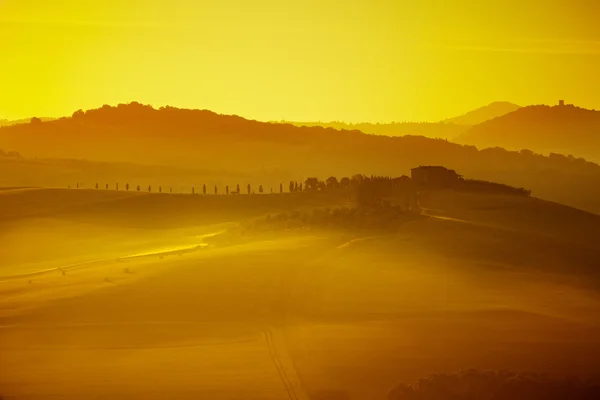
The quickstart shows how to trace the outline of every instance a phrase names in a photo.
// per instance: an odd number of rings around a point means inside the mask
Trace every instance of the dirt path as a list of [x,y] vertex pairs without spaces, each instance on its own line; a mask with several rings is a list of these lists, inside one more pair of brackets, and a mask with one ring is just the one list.
[[202,239],[216,236],[225,232],[225,229],[201,235],[198,238],[199,242],[198,244],[178,246],[168,246],[160,248],[149,248],[148,250],[125,255],[119,257],[107,259],[103,259],[68,265],[52,267],[20,274],[0,275],[0,282],[4,281],[28,278],[58,272],[65,272],[77,269],[86,268],[113,262],[125,262],[131,260],[139,259],[147,257],[181,255],[194,252],[208,246]]

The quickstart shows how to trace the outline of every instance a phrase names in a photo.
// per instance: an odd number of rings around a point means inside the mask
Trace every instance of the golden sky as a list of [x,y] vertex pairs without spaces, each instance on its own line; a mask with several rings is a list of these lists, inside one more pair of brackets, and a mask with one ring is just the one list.
[[457,115],[499,99],[522,104],[556,103],[559,97],[581,106],[600,109],[600,31],[596,20],[600,12],[595,0],[556,1],[522,0],[487,1],[463,0],[307,0],[303,1],[261,0],[0,0],[0,118],[70,115],[74,111],[135,100],[146,104],[208,109],[264,120],[317,120],[374,121],[437,120]]

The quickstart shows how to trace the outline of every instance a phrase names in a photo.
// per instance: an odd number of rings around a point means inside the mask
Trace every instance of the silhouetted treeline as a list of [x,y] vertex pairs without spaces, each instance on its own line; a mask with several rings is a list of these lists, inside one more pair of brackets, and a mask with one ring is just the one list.
[[[414,181],[408,176],[393,177],[379,176],[367,176],[360,174],[356,174],[351,177],[343,177],[339,180],[336,176],[331,176],[324,180],[314,177],[307,178],[304,182],[290,181],[288,187],[290,193],[304,192],[309,193],[340,190],[345,190],[352,194],[358,207],[389,206],[396,206],[406,211],[417,207],[417,195],[419,191],[443,189],[524,196],[530,196],[531,192],[523,188],[515,188],[508,185],[484,181],[459,178],[455,179],[450,186],[437,187],[433,185],[425,185]],[[228,184],[222,188],[225,195],[241,195],[241,187],[238,182],[233,191]],[[247,184],[246,189],[247,195],[255,194],[251,184]],[[198,194],[195,186],[191,186],[190,192],[184,191],[180,193]],[[258,188],[259,195],[265,193],[263,185],[259,183]],[[207,189],[206,184],[202,184],[202,195],[207,195]],[[214,195],[219,195],[219,185],[214,185]],[[163,193],[162,185],[158,185],[158,194]],[[280,182],[280,194],[283,194],[283,184]],[[129,183],[125,183],[124,188],[129,192]],[[153,191],[150,184],[147,189],[148,194]],[[119,191],[119,183],[115,183],[115,189]],[[137,185],[136,191],[141,191],[141,186]],[[96,182],[95,189],[99,189],[100,185]],[[274,193],[273,188],[266,193]],[[173,194],[172,186],[168,193]],[[75,187],[80,188],[79,181]],[[109,189],[108,182],[104,188]]]
[[391,390],[388,396],[388,400],[483,400],[487,399],[500,400],[585,400],[600,399],[600,383],[599,379],[555,378],[544,374],[526,373],[517,373],[505,371],[489,371],[467,370],[454,374],[437,374],[421,379],[414,385],[400,384]]

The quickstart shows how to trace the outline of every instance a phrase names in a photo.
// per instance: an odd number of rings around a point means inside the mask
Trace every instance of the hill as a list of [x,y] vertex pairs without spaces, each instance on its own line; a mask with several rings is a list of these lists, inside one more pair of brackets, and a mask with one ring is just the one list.
[[[305,179],[310,176],[350,176],[357,174],[395,176],[410,174],[410,169],[419,165],[443,165],[471,178],[496,182],[529,189],[536,196],[593,211],[600,212],[600,166],[580,158],[557,156],[547,157],[529,152],[512,152],[499,148],[479,150],[475,147],[416,136],[391,137],[371,135],[355,130],[351,131],[317,127],[297,127],[290,124],[277,124],[254,121],[235,116],[220,115],[206,110],[187,110],[168,107],[157,110],[137,103],[115,107],[105,106],[100,109],[76,112],[73,117],[34,124],[26,124],[0,128],[0,148],[19,150],[24,157],[29,157],[28,170],[21,175],[16,172],[6,175],[15,180],[10,186],[20,186],[18,179],[26,175],[29,185],[45,186],[44,173],[37,178],[31,157],[77,159],[120,165],[105,165],[105,170],[112,169],[105,177],[109,182],[122,182],[126,171],[124,163],[151,166],[191,169],[238,175],[230,178],[229,184],[239,184],[239,174],[253,176],[267,187],[278,187],[279,183]],[[170,184],[158,179],[148,184]],[[45,167],[41,164],[37,170],[44,171]],[[63,187],[76,182],[63,182]]]
[[512,112],[518,110],[521,106],[508,102],[493,102],[493,103],[468,112],[460,116],[448,119],[442,122],[449,124],[466,125],[477,125]]
[[471,128],[457,138],[457,142],[473,144],[480,147],[501,146],[508,149],[528,149],[546,154],[551,153],[570,154],[596,161],[600,161],[600,120],[600,111],[584,109],[570,105],[556,106],[535,105],[521,108],[513,112],[478,125]]

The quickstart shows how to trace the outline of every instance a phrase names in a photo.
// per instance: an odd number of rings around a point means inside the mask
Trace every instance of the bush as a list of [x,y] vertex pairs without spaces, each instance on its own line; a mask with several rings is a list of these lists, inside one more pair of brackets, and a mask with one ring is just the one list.
[[302,229],[319,228],[348,230],[353,229],[364,230],[362,229],[392,231],[398,228],[402,222],[419,217],[418,215],[403,211],[400,207],[380,207],[362,207],[356,208],[350,207],[322,208],[302,212],[296,211],[271,215],[247,223],[243,226],[247,230]]
[[503,184],[485,181],[477,180],[466,179],[461,182],[458,188],[464,190],[482,192],[502,194],[516,195],[521,196],[530,196],[532,192],[523,188],[518,188]]

